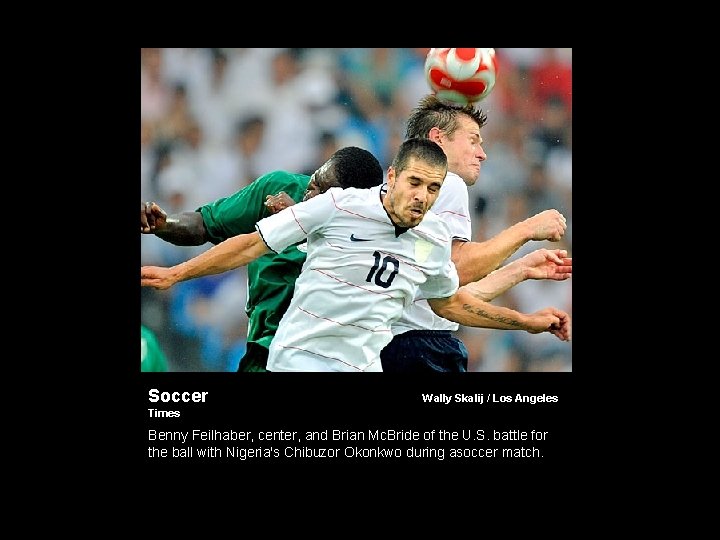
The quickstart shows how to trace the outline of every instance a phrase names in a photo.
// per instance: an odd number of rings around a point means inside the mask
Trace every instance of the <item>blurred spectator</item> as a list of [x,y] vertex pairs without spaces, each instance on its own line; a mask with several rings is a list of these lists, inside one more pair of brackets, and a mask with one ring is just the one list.
[[160,194],[174,206],[185,208],[196,208],[208,200],[214,200],[237,190],[243,174],[239,168],[237,152],[233,148],[214,145],[207,141],[202,127],[197,123],[192,123],[185,134],[171,150],[169,166],[157,177]]
[[236,161],[237,176],[238,180],[236,190],[244,187],[263,174],[256,162],[257,162],[257,155],[263,140],[265,132],[265,121],[263,116],[257,115],[251,115],[238,122],[235,133],[234,150],[235,148],[234,157]]
[[157,128],[157,137],[167,144],[172,144],[180,141],[189,136],[189,132],[197,123],[190,110],[185,84],[179,83],[174,86],[170,103],[166,114],[159,120]]
[[141,104],[140,111],[142,120],[146,120],[152,123],[160,121],[168,111],[169,106],[171,99],[171,90],[162,76],[162,53],[160,49],[156,48],[143,48],[141,51],[141,71],[140,75],[141,93]]
[[567,114],[571,116],[572,108],[572,65],[562,60],[558,48],[543,48],[541,57],[531,66],[529,71],[531,95],[534,102],[534,107],[541,111],[544,105],[554,98],[564,104]]
[[154,145],[154,130],[151,122],[141,119],[141,148],[140,171],[140,183],[141,197],[144,199],[154,199],[157,195],[152,180],[155,171],[156,157]]
[[220,49],[211,49],[211,55],[210,73],[208,78],[194,89],[195,94],[192,103],[192,108],[194,115],[200,124],[208,145],[221,147],[228,144],[232,138],[232,132],[236,117],[236,111],[234,107],[235,99],[235,89],[232,81],[228,76],[228,56]]
[[299,59],[299,52],[292,49],[285,49],[276,53],[272,60],[272,70],[271,85],[268,92],[272,105],[265,113],[265,135],[262,140],[257,156],[257,166],[263,173],[275,170],[306,171],[313,165],[318,146],[318,131],[312,118],[308,96],[303,90],[301,73],[303,68]]
[[550,180],[552,190],[556,191],[561,194],[566,201],[566,207],[571,209],[572,185],[572,128],[570,125],[565,132],[565,144],[552,147],[547,154],[546,165],[546,171]]
[[559,97],[553,97],[543,104],[538,123],[534,125],[531,131],[528,146],[533,162],[542,163],[546,160],[550,151],[556,147],[564,146],[569,137],[569,129],[571,125],[571,119],[563,102]]
[[348,108],[350,115],[343,129],[346,136],[351,133],[364,134],[366,142],[362,147],[372,152],[385,167],[391,160],[393,155],[386,153],[391,147],[387,140],[391,137],[395,109],[395,98],[402,83],[410,70],[414,67],[421,70],[421,64],[407,49],[380,48],[358,49],[344,49],[340,57],[340,75],[341,100]]
[[565,215],[569,214],[569,208],[566,207],[564,199],[554,190],[550,184],[548,176],[546,173],[544,164],[535,164],[531,166],[525,193],[526,207],[527,215],[533,215],[548,209],[556,209]]

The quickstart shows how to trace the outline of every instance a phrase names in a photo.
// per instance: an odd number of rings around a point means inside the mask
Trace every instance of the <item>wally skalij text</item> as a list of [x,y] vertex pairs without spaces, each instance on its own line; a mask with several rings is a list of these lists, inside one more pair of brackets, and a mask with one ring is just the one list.
[[554,395],[524,395],[519,393],[514,395],[503,395],[494,393],[460,394],[462,393],[450,394],[442,394],[422,393],[422,401],[425,403],[441,403],[445,404],[456,403],[475,403],[479,404],[488,403],[528,403],[532,404],[541,403],[551,403],[558,402],[558,397]]

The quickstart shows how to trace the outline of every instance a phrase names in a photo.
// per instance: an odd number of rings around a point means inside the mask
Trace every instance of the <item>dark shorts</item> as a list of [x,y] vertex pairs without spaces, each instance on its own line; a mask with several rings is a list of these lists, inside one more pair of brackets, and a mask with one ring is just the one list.
[[252,342],[247,344],[246,352],[240,360],[237,372],[267,372],[267,365],[269,350],[262,346]]
[[420,373],[425,372],[467,372],[468,353],[464,344],[449,331],[416,330],[403,333],[394,337],[390,343],[381,351],[381,359],[383,371],[388,372]]

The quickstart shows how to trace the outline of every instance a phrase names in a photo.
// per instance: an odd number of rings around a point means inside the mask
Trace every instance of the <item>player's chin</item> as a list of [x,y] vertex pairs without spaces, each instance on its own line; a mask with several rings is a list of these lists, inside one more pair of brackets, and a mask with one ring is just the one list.
[[400,225],[407,228],[411,228],[417,226],[422,221],[422,217],[418,218],[414,217],[411,217],[404,223]]
[[480,176],[479,173],[479,169],[477,172],[473,170],[474,171],[470,174],[464,177],[463,179],[465,183],[468,187],[472,186],[476,184]]

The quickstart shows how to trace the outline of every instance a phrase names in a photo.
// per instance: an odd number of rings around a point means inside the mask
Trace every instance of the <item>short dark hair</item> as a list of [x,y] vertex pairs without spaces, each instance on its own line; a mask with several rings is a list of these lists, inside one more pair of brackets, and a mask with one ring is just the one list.
[[434,127],[439,128],[451,137],[458,128],[458,116],[466,115],[477,123],[480,129],[487,123],[487,115],[480,109],[475,108],[473,104],[461,105],[452,104],[439,100],[435,94],[429,94],[422,98],[413,110],[406,123],[406,139],[415,137],[428,138],[430,130]]
[[392,166],[395,171],[398,175],[407,168],[411,159],[416,158],[432,166],[439,166],[447,169],[447,156],[440,146],[430,139],[416,137],[405,140],[401,145],[393,161]]
[[373,154],[366,150],[358,147],[350,146],[341,148],[332,154],[329,160],[334,170],[334,176],[343,188],[353,187],[358,188],[369,188],[383,183],[384,177],[384,172],[378,160]]

